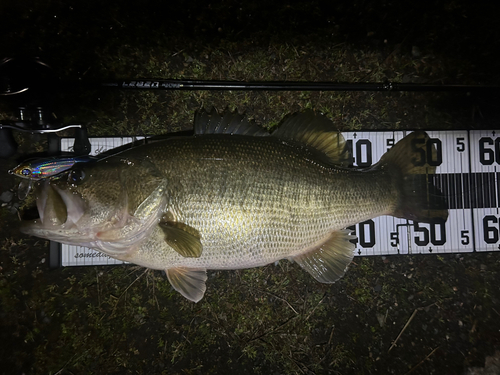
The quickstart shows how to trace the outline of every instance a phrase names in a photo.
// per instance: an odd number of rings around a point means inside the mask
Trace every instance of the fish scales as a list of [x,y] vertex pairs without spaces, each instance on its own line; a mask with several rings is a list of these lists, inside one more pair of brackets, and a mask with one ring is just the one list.
[[[160,170],[171,183],[167,208],[180,221],[199,230],[204,251],[199,258],[186,258],[175,252],[167,251],[159,253],[154,250],[160,244],[165,244],[160,235],[148,248],[148,254],[136,254],[141,258],[152,257],[151,263],[162,263],[188,267],[205,267],[211,269],[230,269],[260,266],[287,257],[291,257],[326,239],[332,230],[337,230],[378,215],[388,213],[396,198],[395,189],[391,187],[391,177],[380,171],[351,171],[327,165],[310,157],[307,152],[270,137],[258,139],[248,137],[224,135],[220,136],[173,139],[143,151]],[[376,193],[379,199],[373,201],[374,185],[379,187]]]

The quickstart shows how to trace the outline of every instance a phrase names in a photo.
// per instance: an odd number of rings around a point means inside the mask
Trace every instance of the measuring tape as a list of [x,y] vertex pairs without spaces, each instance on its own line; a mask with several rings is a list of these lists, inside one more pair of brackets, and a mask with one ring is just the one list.
[[[417,223],[388,216],[383,216],[356,224],[353,228],[357,237],[355,255],[428,254],[459,253],[489,251],[500,251],[500,131],[484,130],[464,131],[427,131],[431,139],[430,145],[434,145],[438,153],[426,152],[427,163],[436,167],[435,184],[447,198],[449,210],[448,221],[433,224]],[[342,133],[353,155],[353,167],[368,167],[374,164],[396,143],[411,131],[358,131]],[[105,254],[83,247],[51,243],[50,265],[73,266],[119,264],[125,263],[114,259]],[[108,137],[106,138],[89,138],[92,148],[91,155],[95,155],[144,137]],[[61,143],[61,151],[71,151],[74,138],[62,138]]]

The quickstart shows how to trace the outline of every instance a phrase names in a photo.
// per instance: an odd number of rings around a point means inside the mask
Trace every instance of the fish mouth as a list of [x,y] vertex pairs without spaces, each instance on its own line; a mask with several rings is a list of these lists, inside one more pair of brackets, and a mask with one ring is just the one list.
[[24,233],[50,239],[54,239],[52,235],[54,232],[62,230],[69,231],[75,228],[77,223],[83,215],[86,207],[85,202],[81,196],[66,189],[61,188],[49,180],[45,180],[37,183],[35,188],[36,202],[39,218],[31,221],[22,221],[21,230]]

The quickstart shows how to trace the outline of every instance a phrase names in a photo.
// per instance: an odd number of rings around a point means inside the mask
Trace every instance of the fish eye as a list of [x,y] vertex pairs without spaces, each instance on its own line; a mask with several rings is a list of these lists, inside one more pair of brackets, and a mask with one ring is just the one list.
[[24,176],[30,176],[31,174],[31,170],[27,168],[21,170],[21,174]]
[[68,182],[72,184],[78,184],[84,181],[86,175],[83,169],[79,168],[78,168],[70,171],[68,175]]

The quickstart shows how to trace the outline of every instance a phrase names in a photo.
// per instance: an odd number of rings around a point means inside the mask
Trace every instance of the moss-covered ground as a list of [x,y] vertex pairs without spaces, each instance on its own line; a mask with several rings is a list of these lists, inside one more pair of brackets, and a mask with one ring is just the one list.
[[[462,374],[479,367],[500,348],[500,253],[357,257],[345,277],[333,285],[320,285],[296,265],[285,261],[257,269],[221,272],[209,271],[206,296],[196,305],[174,292],[162,272],[131,266],[48,269],[48,242],[19,234],[16,198],[5,194],[0,217],[0,374],[111,374],[115,373],[214,374],[230,373],[285,374]],[[302,1],[176,1],[6,1],[0,2],[0,56],[39,56],[63,79],[89,81],[142,78],[170,78],[310,81],[499,84],[498,51],[500,46],[499,7],[451,0],[438,2]],[[325,113],[342,129],[451,129],[498,128],[499,109],[495,98],[455,93],[295,92],[182,91],[160,92],[79,90],[54,96],[52,111],[65,123],[85,123],[91,136],[157,134],[191,129],[195,110],[202,108],[237,109],[263,125],[276,126],[285,115],[308,107]],[[20,158],[45,148],[44,138],[15,133],[20,151],[12,158],[1,161],[1,192],[15,191],[15,180],[5,172]],[[15,114],[2,102],[2,118],[14,118]]]

